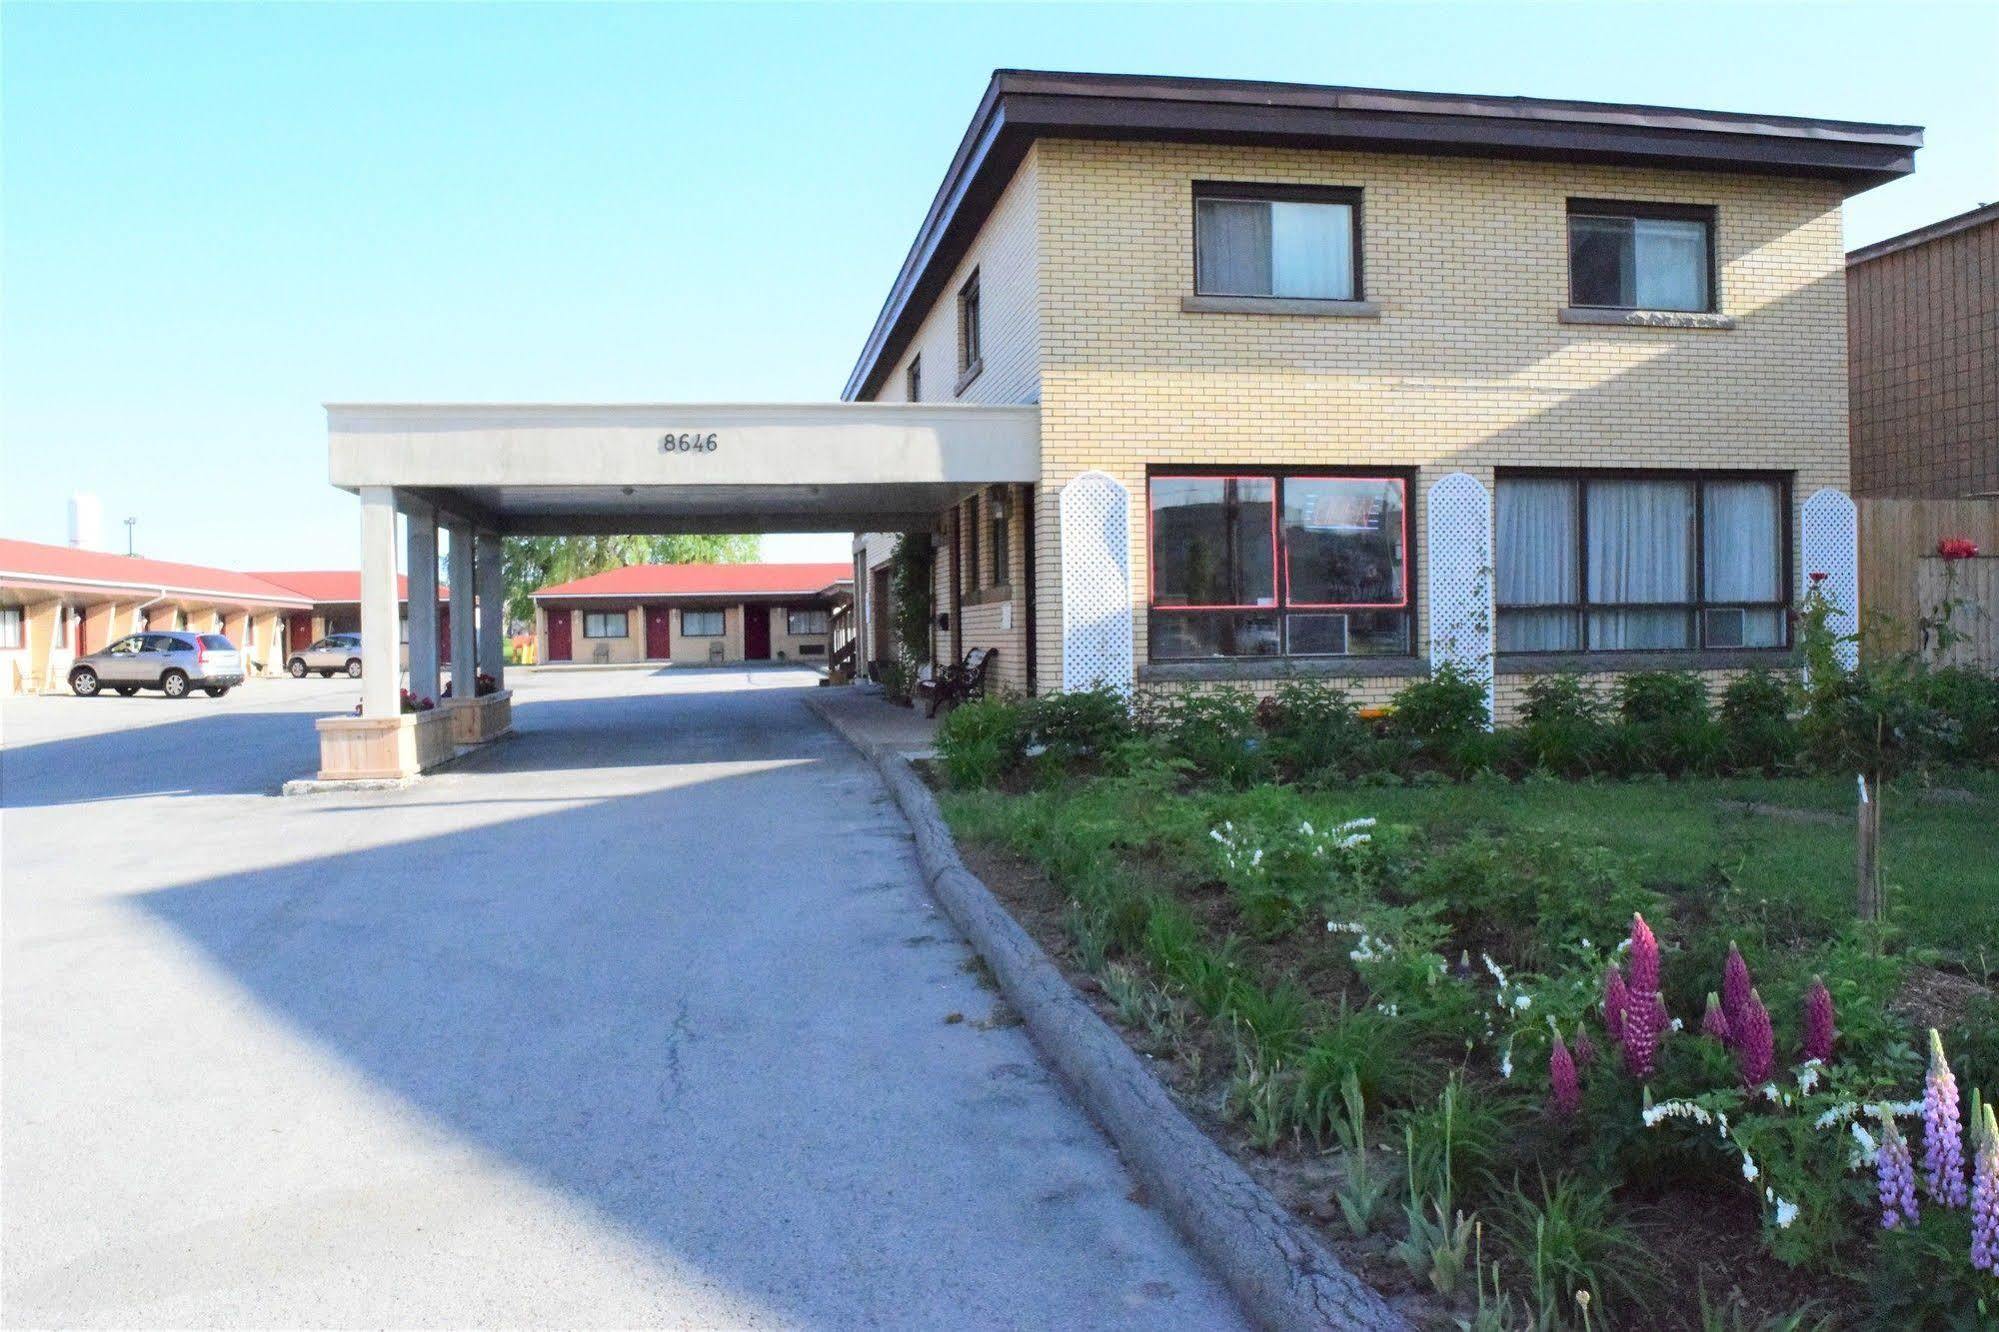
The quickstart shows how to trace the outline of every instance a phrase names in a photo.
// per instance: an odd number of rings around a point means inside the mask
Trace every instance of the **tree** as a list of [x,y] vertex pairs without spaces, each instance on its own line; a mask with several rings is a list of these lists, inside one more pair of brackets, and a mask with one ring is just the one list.
[[758,559],[760,540],[754,535],[701,535],[629,536],[507,537],[504,544],[503,565],[509,618],[520,621],[533,621],[532,595],[539,588],[634,564],[741,563]]

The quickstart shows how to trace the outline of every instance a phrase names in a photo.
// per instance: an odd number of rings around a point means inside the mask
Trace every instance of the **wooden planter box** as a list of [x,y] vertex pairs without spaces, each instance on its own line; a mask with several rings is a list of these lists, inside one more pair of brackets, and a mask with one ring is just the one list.
[[320,781],[409,778],[454,756],[457,748],[452,715],[442,709],[387,718],[342,716],[322,718],[316,724],[321,746]]
[[496,693],[480,697],[447,700],[442,708],[452,717],[454,738],[457,745],[475,745],[487,743],[511,729],[511,690],[502,689]]

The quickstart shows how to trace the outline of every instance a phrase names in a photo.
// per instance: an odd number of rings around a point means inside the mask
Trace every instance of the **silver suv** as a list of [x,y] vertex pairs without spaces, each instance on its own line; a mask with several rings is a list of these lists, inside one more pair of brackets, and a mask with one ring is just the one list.
[[360,678],[362,671],[360,635],[355,633],[337,633],[328,636],[293,654],[288,661],[288,671],[295,678],[303,678],[314,670],[327,678],[342,672],[351,678]]
[[107,688],[128,697],[142,688],[159,689],[171,698],[183,697],[194,687],[218,699],[244,680],[242,658],[236,646],[225,636],[182,631],[132,634],[75,661],[67,677],[75,695],[91,698]]

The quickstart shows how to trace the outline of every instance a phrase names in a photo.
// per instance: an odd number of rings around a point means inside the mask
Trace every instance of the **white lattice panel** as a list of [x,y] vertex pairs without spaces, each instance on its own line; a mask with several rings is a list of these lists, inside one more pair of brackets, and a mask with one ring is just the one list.
[[[1814,572],[1826,575],[1817,585],[1836,609],[1828,624],[1837,637],[1850,640],[1857,633],[1860,613],[1857,556],[1857,507],[1845,492],[1829,487],[1812,494],[1802,506],[1800,540],[1799,598],[1811,592]],[[1857,641],[1843,641],[1835,649],[1841,663],[1850,671],[1857,663]]]
[[1427,504],[1430,636],[1432,667],[1451,662],[1486,687],[1488,717],[1493,714],[1493,605],[1492,510],[1490,493],[1475,477],[1458,471],[1441,478],[1429,490]]
[[1074,690],[1104,685],[1128,692],[1134,679],[1134,646],[1129,536],[1130,502],[1127,490],[1108,474],[1092,471],[1079,475],[1064,486],[1060,495],[1060,516],[1062,581],[1063,689]]

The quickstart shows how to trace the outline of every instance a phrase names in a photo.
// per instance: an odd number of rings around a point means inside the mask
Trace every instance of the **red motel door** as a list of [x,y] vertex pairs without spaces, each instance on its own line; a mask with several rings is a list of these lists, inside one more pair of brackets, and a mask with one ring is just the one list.
[[770,656],[770,607],[766,605],[747,604],[743,607],[744,621],[744,654],[746,660],[768,660]]
[[287,651],[297,653],[310,645],[312,641],[312,617],[310,612],[293,612],[288,616],[287,631]]
[[648,659],[657,660],[669,660],[671,655],[671,608],[667,606],[646,606],[645,611],[645,652]]
[[546,613],[547,635],[547,661],[569,661],[572,656],[572,613],[567,610]]

